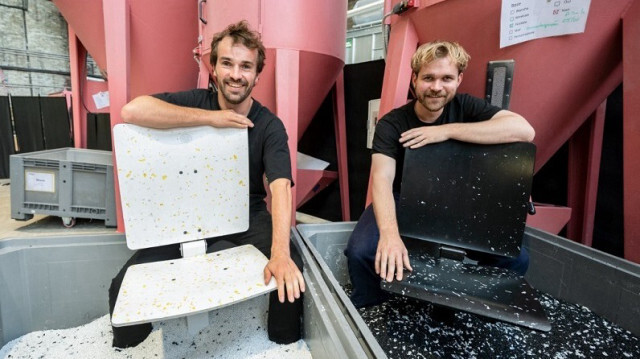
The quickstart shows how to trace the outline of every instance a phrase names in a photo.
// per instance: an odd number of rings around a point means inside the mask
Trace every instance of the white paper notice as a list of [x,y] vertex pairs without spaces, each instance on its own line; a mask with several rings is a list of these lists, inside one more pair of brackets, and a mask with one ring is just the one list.
[[55,192],[55,174],[51,172],[39,172],[25,171],[25,190],[28,191],[51,192]]
[[105,91],[106,92],[99,92],[93,95],[92,95],[95,105],[97,109],[101,109],[107,107],[109,107],[110,103],[109,93]]
[[502,0],[500,45],[501,48],[534,39],[584,32],[591,0]]

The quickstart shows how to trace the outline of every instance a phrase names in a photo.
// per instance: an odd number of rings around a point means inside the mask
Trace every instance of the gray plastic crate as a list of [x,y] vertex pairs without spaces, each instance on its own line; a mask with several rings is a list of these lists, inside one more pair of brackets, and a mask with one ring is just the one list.
[[[640,265],[624,260],[546,232],[526,226],[524,242],[530,253],[530,265],[525,278],[534,288],[565,301],[585,306],[590,310],[640,337]],[[342,288],[342,285],[350,283],[346,258],[343,253],[356,222],[336,222],[338,223],[306,224],[296,226],[300,236],[324,273],[325,281],[330,287],[347,318],[354,323],[354,330],[378,357],[379,347],[373,336]]]
[[[121,234],[102,234],[98,235],[54,236],[34,238],[11,238],[0,241],[0,317],[0,348],[13,339],[33,331],[70,328],[85,324],[108,313],[108,289],[111,281],[133,252],[126,247],[125,235]],[[304,297],[304,338],[314,359],[355,358],[372,357],[363,346],[339,308],[334,298],[334,294],[323,280],[323,274],[296,231],[292,229],[291,240],[303,258],[306,289]],[[108,352],[98,352],[96,356],[105,356]]]
[[332,294],[335,301],[347,320],[351,330],[357,338],[368,358],[386,359],[387,355],[379,344],[341,286],[350,283],[347,266],[347,260],[343,253],[349,237],[355,226],[356,222],[332,222],[334,223],[310,224],[299,224],[296,228],[302,241],[307,247],[316,264],[320,268],[324,281]]
[[28,220],[35,214],[44,214],[62,217],[64,224],[71,227],[76,218],[87,218],[104,220],[107,227],[116,227],[116,216],[112,156],[110,151],[68,148],[57,149],[20,154],[10,156],[11,198],[11,218],[19,220]]

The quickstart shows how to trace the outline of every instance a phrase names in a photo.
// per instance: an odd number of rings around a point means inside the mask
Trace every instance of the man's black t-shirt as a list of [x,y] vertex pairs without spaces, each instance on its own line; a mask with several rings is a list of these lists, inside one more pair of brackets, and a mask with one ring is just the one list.
[[[266,193],[262,177],[264,173],[269,183],[279,178],[285,178],[292,181],[290,157],[287,141],[288,137],[284,126],[280,119],[254,99],[252,106],[247,117],[253,122],[254,127],[248,129],[249,154],[250,200],[250,207],[252,211],[266,209],[265,199]],[[189,91],[170,93],[163,93],[152,95],[155,97],[166,102],[181,106],[211,110],[220,110],[216,92],[204,89],[194,89]],[[215,151],[215,144],[210,148]]]
[[414,108],[416,100],[391,111],[380,119],[376,126],[374,135],[372,152],[384,154],[396,160],[396,173],[393,186],[393,191],[399,194],[402,175],[405,149],[399,141],[401,134],[413,128],[424,126],[434,126],[451,123],[478,122],[488,120],[501,110],[499,107],[494,106],[483,100],[466,94],[456,94],[452,100],[443,108],[443,112],[435,122],[428,124],[420,121],[415,112]]

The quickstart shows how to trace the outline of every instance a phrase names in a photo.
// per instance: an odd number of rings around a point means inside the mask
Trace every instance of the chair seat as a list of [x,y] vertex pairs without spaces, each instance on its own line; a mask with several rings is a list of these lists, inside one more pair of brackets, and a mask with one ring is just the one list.
[[204,255],[130,266],[124,278],[112,316],[112,324],[117,327],[152,322],[197,314],[220,308],[276,290],[276,284],[273,277],[268,285],[264,285],[263,272],[268,260],[258,249],[251,245],[246,245]]
[[424,253],[410,253],[410,259],[413,270],[403,281],[381,282],[381,288],[387,291],[409,297],[468,312],[530,328],[543,331],[549,331],[551,327],[543,309],[537,299],[537,291],[529,285],[523,277],[512,271],[500,268],[468,264],[458,261],[445,258],[437,258]]
[[[406,281],[380,284],[385,290],[414,298],[543,331],[551,330],[543,309],[537,299],[537,292],[518,274],[505,269],[484,266],[448,259],[458,257],[460,253],[476,252],[505,257],[517,257],[521,250],[534,167],[535,145],[523,142],[491,145],[484,145],[452,141],[445,141],[405,152],[405,156],[398,214],[398,226],[402,237],[418,240],[409,251],[413,272]],[[450,254],[440,257],[441,248]]]

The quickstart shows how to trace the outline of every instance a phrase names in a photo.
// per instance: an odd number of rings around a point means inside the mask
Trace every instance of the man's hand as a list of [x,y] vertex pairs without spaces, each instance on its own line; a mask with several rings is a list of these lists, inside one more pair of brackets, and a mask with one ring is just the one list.
[[272,276],[276,279],[279,301],[284,304],[285,300],[285,286],[288,301],[293,303],[295,299],[300,298],[300,293],[305,291],[305,284],[302,274],[292,259],[286,255],[272,255],[264,270],[264,279],[266,285],[270,281]]
[[412,271],[412,267],[410,265],[407,249],[401,239],[397,236],[390,237],[381,235],[378,245],[375,260],[375,272],[388,282],[393,281],[394,273],[398,281],[402,280],[403,276],[403,269],[405,268],[410,271]]
[[213,115],[211,121],[211,126],[219,128],[245,128],[254,126],[252,122],[246,117],[231,110],[220,110],[218,111],[210,111]]
[[399,141],[403,144],[403,147],[410,147],[412,150],[429,144],[441,142],[448,140],[450,137],[447,131],[448,129],[447,125],[440,125],[438,126],[424,126],[411,129],[401,134]]

